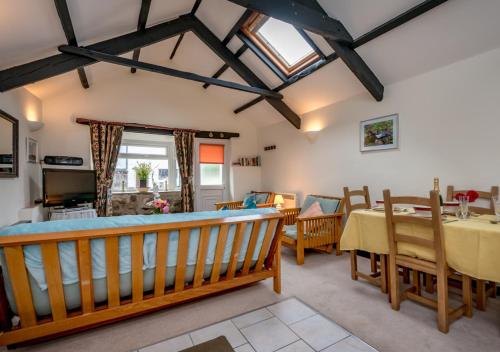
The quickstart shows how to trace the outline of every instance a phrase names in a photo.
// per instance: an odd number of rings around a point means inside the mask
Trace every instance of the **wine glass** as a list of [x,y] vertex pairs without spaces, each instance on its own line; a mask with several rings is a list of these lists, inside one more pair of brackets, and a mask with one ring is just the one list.
[[458,198],[459,206],[458,204],[457,215],[458,218],[463,220],[468,219],[470,214],[469,211],[469,200],[468,196],[462,196]]
[[499,222],[500,222],[500,196],[497,195],[497,196],[492,197],[493,204],[496,216],[496,221]]

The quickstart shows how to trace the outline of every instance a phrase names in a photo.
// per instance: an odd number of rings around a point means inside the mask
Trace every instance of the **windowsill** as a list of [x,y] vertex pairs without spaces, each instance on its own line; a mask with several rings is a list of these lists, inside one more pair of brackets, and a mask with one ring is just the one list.
[[[144,192],[134,191],[127,191],[123,192],[119,191],[114,191],[113,193],[112,191],[112,195],[125,195],[132,194],[130,195],[141,194],[152,194],[155,192],[151,191]],[[181,192],[180,188],[179,190],[160,191],[159,192],[160,194],[169,193],[179,193]]]

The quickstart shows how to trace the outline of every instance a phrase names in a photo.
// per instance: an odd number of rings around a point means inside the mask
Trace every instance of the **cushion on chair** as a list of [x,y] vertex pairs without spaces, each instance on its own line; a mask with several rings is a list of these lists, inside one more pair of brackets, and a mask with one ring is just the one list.
[[284,231],[286,236],[294,239],[297,240],[297,224],[293,224],[295,225],[285,225],[284,227]]
[[269,197],[269,193],[255,193],[256,203],[259,204],[263,204],[267,203],[267,201]]
[[248,209],[254,209],[257,207],[256,198],[255,194],[251,194],[246,196],[243,201],[243,208]]
[[317,201],[316,201],[308,208],[303,211],[298,217],[299,218],[304,218],[320,216],[324,215],[323,211],[322,211],[320,203]]
[[318,201],[324,214],[332,214],[337,212],[340,202],[338,199],[329,199],[317,197],[309,195],[305,199],[300,215],[302,215],[314,202]]

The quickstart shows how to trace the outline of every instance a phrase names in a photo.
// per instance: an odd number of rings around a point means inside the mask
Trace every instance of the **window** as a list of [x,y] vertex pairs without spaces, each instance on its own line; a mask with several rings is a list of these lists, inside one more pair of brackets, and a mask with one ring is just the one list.
[[224,181],[223,179],[224,163],[224,145],[218,144],[200,144],[199,149],[200,175],[200,186],[216,186],[223,185]]
[[257,46],[266,55],[287,75],[289,76],[298,72],[320,59],[319,55],[315,50],[302,36],[293,25],[259,14],[254,14],[243,27],[243,31]]
[[180,186],[180,180],[175,150],[174,140],[172,136],[146,134],[125,132],[122,139],[112,188],[113,192],[135,192],[138,186],[138,181],[134,168],[139,163],[149,163],[152,167],[153,171],[148,181],[148,187],[152,190],[156,184],[160,191],[166,191],[178,189]]

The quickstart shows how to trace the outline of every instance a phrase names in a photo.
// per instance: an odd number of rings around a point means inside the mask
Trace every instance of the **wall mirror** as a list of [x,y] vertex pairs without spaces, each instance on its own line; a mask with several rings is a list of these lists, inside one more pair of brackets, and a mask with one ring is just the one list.
[[18,153],[19,137],[19,129],[18,120],[1,110],[0,111],[0,178],[13,178],[18,177],[18,173],[19,157]]

